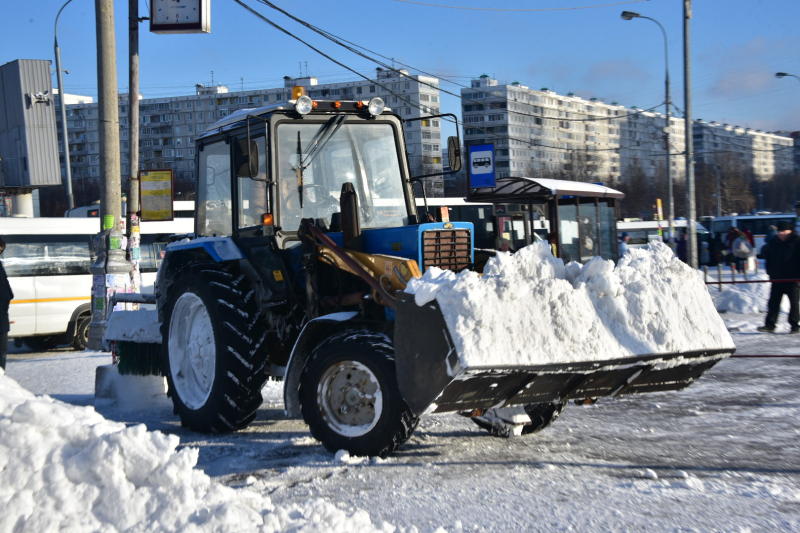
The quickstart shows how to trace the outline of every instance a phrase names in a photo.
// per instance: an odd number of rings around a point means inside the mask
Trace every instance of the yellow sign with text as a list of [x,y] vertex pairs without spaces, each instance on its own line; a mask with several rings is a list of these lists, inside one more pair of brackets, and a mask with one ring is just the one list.
[[149,170],[140,172],[140,187],[141,221],[164,221],[173,219],[173,171],[171,170]]

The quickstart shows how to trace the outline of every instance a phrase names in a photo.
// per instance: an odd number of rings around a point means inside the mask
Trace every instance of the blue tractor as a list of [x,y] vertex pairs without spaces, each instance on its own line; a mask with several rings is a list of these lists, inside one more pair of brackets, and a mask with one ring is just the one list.
[[[197,194],[194,238],[170,244],[159,270],[156,295],[162,337],[160,358],[175,409],[185,427],[204,432],[227,432],[244,428],[253,420],[262,401],[261,390],[267,378],[284,379],[285,408],[290,416],[301,416],[326,448],[361,455],[387,455],[409,438],[424,413],[454,411],[470,414],[480,425],[484,411],[498,405],[523,404],[530,418],[529,431],[541,429],[554,419],[568,399],[684,387],[726,354],[721,351],[683,355],[679,363],[654,367],[664,357],[559,366],[492,369],[462,369],[437,302],[419,306],[403,291],[408,280],[433,266],[456,271],[475,267],[472,223],[418,221],[403,139],[403,122],[376,98],[368,102],[314,101],[303,95],[294,101],[239,112],[219,122],[196,140]],[[461,167],[457,139],[450,139],[451,169]]]

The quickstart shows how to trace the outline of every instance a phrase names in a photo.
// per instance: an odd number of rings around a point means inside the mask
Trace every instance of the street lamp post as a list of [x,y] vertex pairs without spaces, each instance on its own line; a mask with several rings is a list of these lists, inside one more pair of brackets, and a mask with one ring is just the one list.
[[56,66],[57,80],[60,103],[60,117],[62,132],[62,142],[64,158],[65,174],[65,186],[67,195],[68,209],[75,208],[72,188],[71,165],[69,150],[68,133],[67,127],[66,112],[60,56],[60,50],[57,37],[57,30],[59,17],[63,9],[73,0],[67,0],[60,8],[55,19],[54,30],[54,50]]
[[698,268],[698,254],[696,226],[696,204],[693,131],[691,97],[691,68],[690,45],[690,20],[692,16],[692,0],[683,0],[683,59],[684,119],[685,129],[684,133],[685,145],[684,161],[685,165],[688,212],[687,220],[688,240],[688,264],[693,268]]
[[665,122],[664,137],[666,164],[665,170],[668,186],[668,236],[670,240],[674,237],[674,213],[673,182],[671,167],[670,144],[670,128],[671,124],[670,113],[670,108],[671,104],[670,93],[669,61],[668,56],[668,41],[667,34],[662,24],[655,19],[632,11],[623,11],[620,15],[623,20],[631,20],[635,18],[640,18],[652,21],[658,26],[662,34],[664,46],[665,80]]
[[800,76],[794,74],[783,72],[778,72],[774,74],[776,78],[792,77],[796,79],[800,82]]

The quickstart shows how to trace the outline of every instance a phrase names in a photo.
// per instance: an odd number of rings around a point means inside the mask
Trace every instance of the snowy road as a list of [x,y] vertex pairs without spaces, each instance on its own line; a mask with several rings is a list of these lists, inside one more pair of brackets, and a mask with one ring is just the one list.
[[[184,445],[200,448],[199,467],[231,486],[245,486],[269,496],[275,505],[322,498],[345,510],[366,509],[375,525],[385,521],[405,530],[433,531],[440,526],[450,531],[597,530],[800,531],[800,359],[733,359],[722,362],[686,391],[621,398],[587,407],[570,406],[553,426],[536,435],[507,440],[492,438],[457,414],[426,417],[408,444],[388,460],[352,460],[331,455],[310,437],[303,422],[283,418],[279,383],[265,387],[266,400],[255,423],[244,432],[211,438],[181,429],[164,398],[126,407],[98,406],[97,410],[108,418],[176,433]],[[81,405],[93,404],[93,367],[110,361],[106,354],[47,353],[10,355],[8,374],[30,390]],[[753,329],[761,317],[750,315],[726,316],[740,353],[800,354],[800,340],[797,336],[756,334]]]

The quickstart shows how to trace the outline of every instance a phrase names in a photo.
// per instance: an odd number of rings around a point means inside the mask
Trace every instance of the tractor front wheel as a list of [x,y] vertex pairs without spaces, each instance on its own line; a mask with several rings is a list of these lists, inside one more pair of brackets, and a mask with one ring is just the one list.
[[350,330],[330,338],[316,347],[309,357],[301,377],[299,394],[302,414],[313,436],[332,452],[343,449],[354,455],[385,457],[410,438],[419,420],[410,410],[399,392],[391,342],[386,336],[365,330]]

